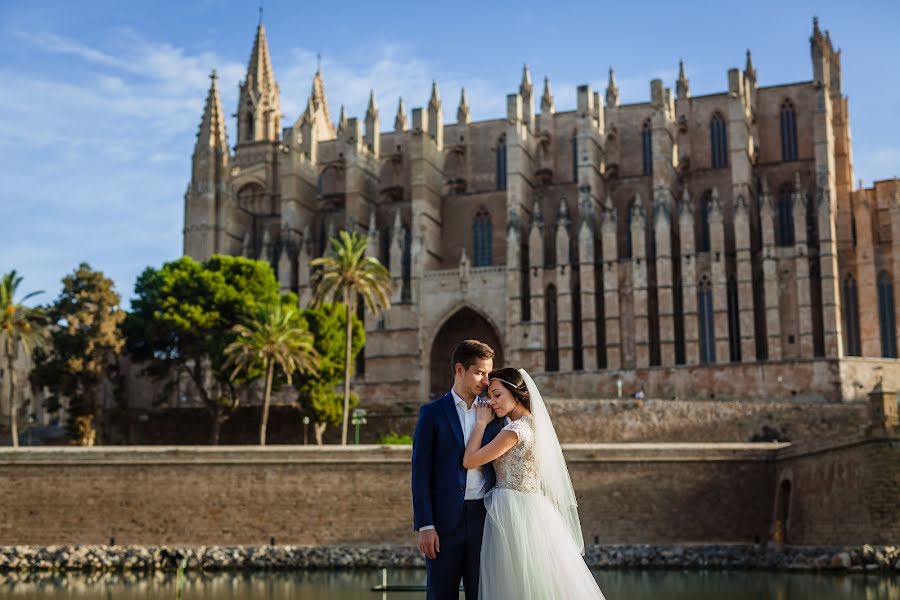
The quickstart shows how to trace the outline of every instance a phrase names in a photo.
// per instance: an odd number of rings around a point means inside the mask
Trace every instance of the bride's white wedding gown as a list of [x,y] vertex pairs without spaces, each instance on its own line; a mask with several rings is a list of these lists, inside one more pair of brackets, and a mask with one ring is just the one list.
[[524,416],[503,427],[516,433],[519,439],[514,447],[493,462],[496,475],[496,486],[484,497],[487,511],[481,554],[479,600],[604,600],[604,596],[586,565],[569,527],[555,505],[542,492],[534,450],[534,422],[532,416]]

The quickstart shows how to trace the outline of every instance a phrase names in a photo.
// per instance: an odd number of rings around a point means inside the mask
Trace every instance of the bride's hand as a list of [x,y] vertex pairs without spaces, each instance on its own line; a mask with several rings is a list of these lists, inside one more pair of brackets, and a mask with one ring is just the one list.
[[476,399],[476,421],[478,424],[487,425],[492,421],[495,415],[493,410],[489,402],[480,399]]

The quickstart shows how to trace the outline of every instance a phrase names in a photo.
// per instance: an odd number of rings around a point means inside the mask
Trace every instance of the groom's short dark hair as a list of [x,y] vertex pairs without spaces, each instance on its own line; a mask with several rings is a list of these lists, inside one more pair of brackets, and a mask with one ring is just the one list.
[[452,355],[451,370],[455,370],[455,365],[458,363],[462,365],[464,369],[469,369],[478,359],[485,360],[494,358],[494,352],[492,348],[486,344],[477,340],[472,339],[468,339],[459,343],[455,348]]

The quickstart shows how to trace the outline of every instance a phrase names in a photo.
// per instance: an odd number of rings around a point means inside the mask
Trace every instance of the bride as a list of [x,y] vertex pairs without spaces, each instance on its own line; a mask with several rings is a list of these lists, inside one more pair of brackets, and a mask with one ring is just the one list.
[[[493,461],[497,482],[484,498],[487,512],[481,551],[479,600],[605,600],[603,595],[583,559],[584,545],[574,493],[560,445],[545,405],[531,377],[523,369],[505,368],[492,371],[489,375],[488,400],[478,403],[475,429],[465,450],[463,465],[468,470]],[[495,416],[510,421],[492,442],[479,448],[485,428]]]

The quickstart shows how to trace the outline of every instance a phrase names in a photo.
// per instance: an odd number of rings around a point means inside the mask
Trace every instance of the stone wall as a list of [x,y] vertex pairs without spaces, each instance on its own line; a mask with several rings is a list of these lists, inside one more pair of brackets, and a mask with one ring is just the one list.
[[[285,447],[247,448],[160,447],[31,449],[23,451],[0,450],[0,484],[5,496],[0,508],[0,545],[103,544],[114,538],[117,544],[267,544],[273,536],[278,544],[413,543],[409,477],[410,448],[361,446],[344,448]],[[771,516],[774,452],[784,445],[576,445],[565,450],[580,503],[580,513],[586,540],[606,543],[749,542],[765,538]]]
[[785,542],[795,544],[833,543],[836,539],[848,544],[860,542],[894,544],[900,540],[900,436],[856,439],[833,447],[787,448],[780,453],[776,474],[776,496],[772,519],[784,520]]
[[[108,544],[142,545],[179,544],[196,545],[269,544],[316,544],[413,543],[408,447],[363,446],[335,447],[272,446],[268,447],[164,447],[0,449],[0,488],[5,492],[0,508],[0,545]],[[580,515],[586,542],[603,544],[754,543],[769,540],[782,520],[785,543],[798,545],[895,544],[900,538],[900,438],[892,434],[849,439],[838,444],[800,447],[788,444],[568,444],[564,449],[579,501]]]

